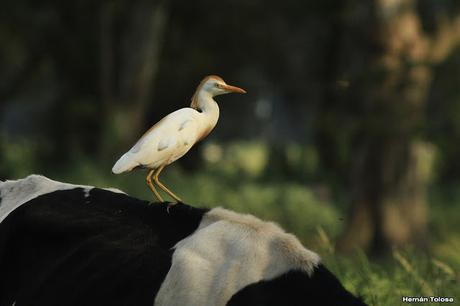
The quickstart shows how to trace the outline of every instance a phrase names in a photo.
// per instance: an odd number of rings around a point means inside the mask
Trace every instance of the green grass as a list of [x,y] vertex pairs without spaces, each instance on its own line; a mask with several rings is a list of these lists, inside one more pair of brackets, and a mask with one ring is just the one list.
[[323,248],[316,249],[321,254],[326,266],[333,271],[342,282],[345,287],[354,293],[361,296],[369,305],[380,306],[409,305],[401,301],[402,296],[445,296],[454,297],[458,304],[458,298],[460,294],[458,270],[454,270],[447,260],[440,260],[441,255],[427,254],[420,253],[410,249],[405,250],[393,251],[392,257],[377,261],[372,261],[364,254],[358,251],[354,257],[346,257],[329,251]]

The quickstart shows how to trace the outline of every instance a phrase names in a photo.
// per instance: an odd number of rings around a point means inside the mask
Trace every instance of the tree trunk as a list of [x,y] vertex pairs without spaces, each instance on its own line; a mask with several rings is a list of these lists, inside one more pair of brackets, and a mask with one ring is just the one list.
[[[350,7],[349,13],[355,21],[355,25],[363,28],[351,28],[348,37],[362,41],[353,46],[349,46],[346,55],[353,62],[344,65],[346,71],[342,74],[350,76],[349,102],[357,104],[360,114],[356,121],[358,131],[353,152],[350,178],[352,207],[347,226],[338,244],[339,249],[343,251],[353,251],[356,247],[380,254],[396,246],[411,244],[422,246],[426,245],[427,210],[425,193],[433,152],[430,147],[417,140],[425,109],[426,100],[432,77],[432,63],[442,58],[442,53],[446,56],[448,52],[436,50],[435,38],[430,37],[423,32],[415,1],[409,0],[377,0],[367,2],[366,7]],[[445,36],[449,27],[439,27]]]

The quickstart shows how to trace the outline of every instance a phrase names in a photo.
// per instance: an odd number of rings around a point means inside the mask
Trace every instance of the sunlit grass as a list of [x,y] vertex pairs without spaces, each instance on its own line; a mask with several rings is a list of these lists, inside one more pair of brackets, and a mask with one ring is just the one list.
[[[436,296],[453,297],[457,302],[460,295],[460,289],[459,285],[460,275],[448,262],[439,260],[436,256],[418,252],[409,248],[405,250],[394,250],[392,257],[377,261],[372,261],[362,252],[358,250],[354,255],[348,257],[335,253],[328,243],[320,244],[318,250],[322,256],[325,263],[337,276],[346,288],[358,295],[362,296],[369,305],[380,306],[408,305],[402,302],[402,296]],[[319,232],[318,237],[319,241],[324,241],[323,233]],[[433,251],[437,251],[435,246]]]

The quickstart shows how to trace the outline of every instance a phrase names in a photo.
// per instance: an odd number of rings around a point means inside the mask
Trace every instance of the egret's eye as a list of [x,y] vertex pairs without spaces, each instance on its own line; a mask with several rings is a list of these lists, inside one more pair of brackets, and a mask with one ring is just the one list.
[[221,84],[217,83],[215,83],[215,87],[220,88],[221,88]]

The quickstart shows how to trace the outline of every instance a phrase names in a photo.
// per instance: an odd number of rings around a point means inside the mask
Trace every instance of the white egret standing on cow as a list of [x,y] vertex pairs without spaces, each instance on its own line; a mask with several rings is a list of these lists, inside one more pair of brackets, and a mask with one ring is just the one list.
[[177,196],[159,181],[159,175],[164,168],[184,155],[190,150],[193,145],[208,135],[215,126],[219,117],[219,108],[213,97],[224,94],[231,93],[246,93],[246,91],[236,86],[227,85],[222,78],[212,75],[204,78],[197,88],[192,98],[190,107],[180,109],[166,116],[153,126],[139,139],[135,145],[116,162],[112,169],[113,174],[119,174],[124,172],[128,172],[138,167],[149,169],[146,179],[149,187],[159,201],[163,202],[162,198],[152,183],[152,177],[157,186],[178,202],[182,202],[180,198]]

